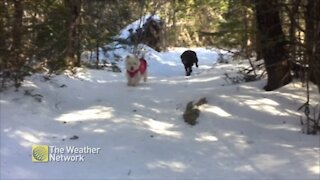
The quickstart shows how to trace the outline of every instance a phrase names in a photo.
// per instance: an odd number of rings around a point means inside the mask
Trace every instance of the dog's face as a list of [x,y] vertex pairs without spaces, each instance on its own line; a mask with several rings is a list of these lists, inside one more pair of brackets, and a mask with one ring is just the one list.
[[132,55],[128,55],[125,60],[126,62],[126,69],[130,71],[133,71],[139,69],[140,64],[139,60],[136,56]]

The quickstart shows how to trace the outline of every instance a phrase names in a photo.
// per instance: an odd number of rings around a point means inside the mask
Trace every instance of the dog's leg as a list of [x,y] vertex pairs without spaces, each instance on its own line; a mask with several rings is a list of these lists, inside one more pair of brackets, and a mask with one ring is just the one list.
[[132,79],[132,86],[137,86],[139,83],[141,77],[139,73],[135,75]]
[[135,78],[131,78],[131,86],[135,86],[136,82],[135,83]]
[[186,72],[186,76],[190,76],[192,71],[191,67],[188,67]]
[[128,76],[127,77],[128,81],[127,85],[129,86],[133,86],[134,82],[133,78],[132,78]]
[[143,78],[144,82],[147,82],[147,71],[145,71],[144,76],[144,80]]
[[128,79],[128,83],[127,84],[128,86],[132,86],[132,80],[130,79]]
[[127,80],[127,86],[130,86],[131,84],[131,79],[128,74],[126,74]]
[[185,67],[186,76],[188,76],[188,68],[185,64],[184,68]]

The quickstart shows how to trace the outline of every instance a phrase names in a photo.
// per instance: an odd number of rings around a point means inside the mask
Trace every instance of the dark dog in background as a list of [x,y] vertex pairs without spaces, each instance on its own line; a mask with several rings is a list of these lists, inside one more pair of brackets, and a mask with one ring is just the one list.
[[197,53],[191,50],[186,50],[188,51],[183,52],[181,56],[180,55],[181,59],[181,60],[184,65],[186,73],[186,76],[190,76],[192,71],[192,67],[194,63],[198,69],[198,59],[196,54]]

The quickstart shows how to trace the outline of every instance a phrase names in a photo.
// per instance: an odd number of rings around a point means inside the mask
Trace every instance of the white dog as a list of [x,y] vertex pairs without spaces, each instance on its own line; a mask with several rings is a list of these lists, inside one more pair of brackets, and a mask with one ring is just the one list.
[[145,83],[147,80],[147,62],[144,58],[140,58],[140,59],[134,55],[130,54],[132,55],[128,55],[125,60],[126,68],[126,73],[128,81],[128,86],[137,86],[142,78],[142,76]]

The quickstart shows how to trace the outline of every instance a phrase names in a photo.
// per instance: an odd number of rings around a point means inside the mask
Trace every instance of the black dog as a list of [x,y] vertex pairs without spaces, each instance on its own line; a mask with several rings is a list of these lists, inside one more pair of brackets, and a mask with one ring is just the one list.
[[180,55],[181,59],[181,60],[184,65],[186,73],[186,76],[190,76],[192,71],[192,67],[195,62],[195,64],[198,69],[198,60],[197,56],[195,52],[190,50],[186,50],[188,51],[183,52],[181,56]]

